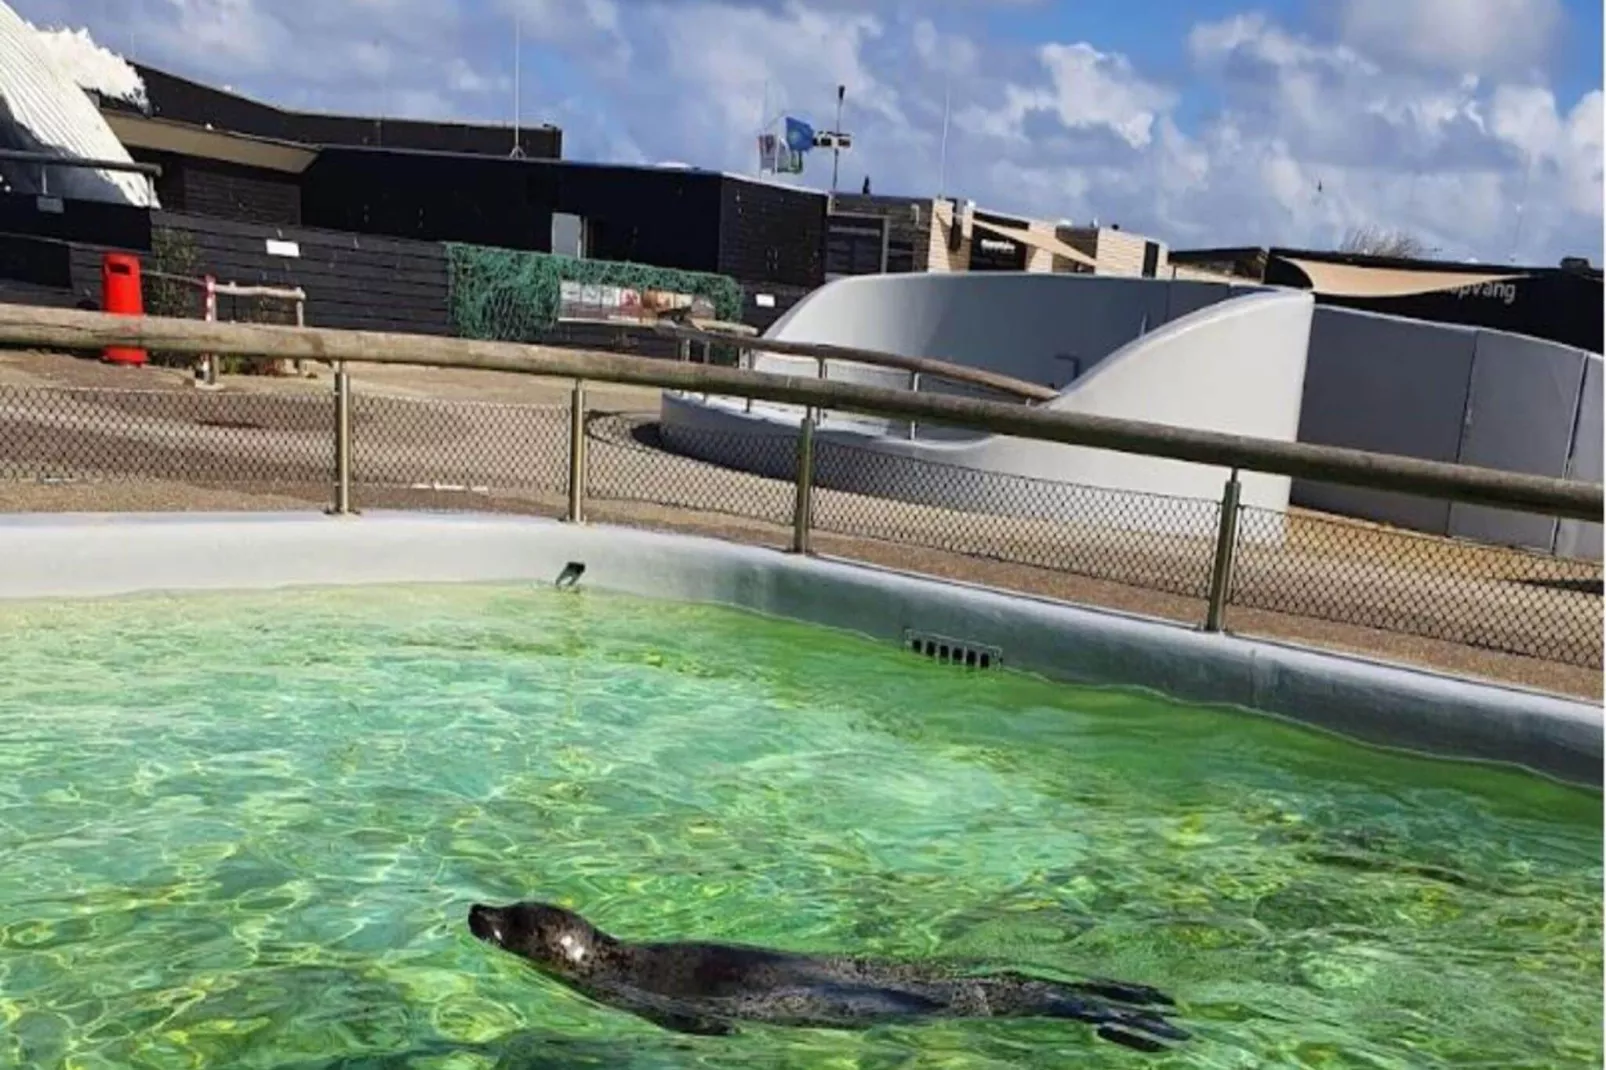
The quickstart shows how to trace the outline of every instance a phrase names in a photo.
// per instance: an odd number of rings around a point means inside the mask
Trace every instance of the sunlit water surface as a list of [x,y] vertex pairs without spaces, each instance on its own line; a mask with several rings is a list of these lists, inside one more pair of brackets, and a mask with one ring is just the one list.
[[[859,638],[724,610],[549,588],[470,586],[226,594],[0,608],[0,1064],[33,1067],[1117,1067],[1596,1067],[1601,1066],[1601,799],[1518,774],[1377,753],[1263,718],[1177,706],[1137,693],[1063,687],[1013,673],[965,673]],[[1096,1040],[1076,1022],[951,1022],[850,1033],[751,1027],[735,1038],[687,1038],[576,997],[468,937],[463,918],[471,900],[561,900],[626,939],[719,938],[805,949],[997,960],[1054,974],[1096,973],[1156,984],[1176,995],[1196,1039],[1171,1054],[1148,1058]]]

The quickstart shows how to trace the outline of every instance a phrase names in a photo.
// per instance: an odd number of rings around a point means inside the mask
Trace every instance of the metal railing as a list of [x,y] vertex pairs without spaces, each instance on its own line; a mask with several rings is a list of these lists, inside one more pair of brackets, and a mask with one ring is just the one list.
[[[811,360],[815,363],[815,378],[827,379],[827,361],[853,363],[906,371],[917,389],[920,375],[980,388],[1028,403],[1056,399],[1060,393],[1055,389],[1000,373],[941,360],[838,345],[753,338],[726,330],[711,330],[669,323],[648,325],[620,325],[621,334],[672,338],[689,347],[692,343],[703,345],[705,355],[713,346],[738,347],[747,358],[759,352]],[[742,365],[752,371],[750,359]]]
[[[1229,607],[1318,619],[1590,667],[1601,666],[1600,563],[1407,533],[1315,515],[1242,505],[1240,470],[1320,471],[1361,486],[1431,486],[1448,497],[1600,522],[1601,485],[1052,413],[1053,439],[1087,444],[1154,445],[1188,459],[1230,457],[1221,500],[1177,498],[1038,480],[889,455],[818,434],[812,411],[794,427],[766,434],[665,430],[647,418],[593,407],[586,381],[719,387],[712,392],[886,410],[990,430],[1019,417],[1023,407],[611,355],[522,351],[522,347],[400,336],[125,317],[0,305],[0,338],[73,348],[139,343],[184,351],[331,361],[333,390],[297,394],[0,387],[0,477],[11,480],[142,479],[303,489],[308,500],[333,483],[327,511],[345,516],[366,502],[471,500],[483,507],[528,509],[582,522],[597,508],[630,504],[694,512],[707,525],[775,525],[793,552],[812,552],[817,536],[871,541],[897,549],[897,561],[918,568],[920,553],[958,556],[980,568],[1001,564],[1036,570],[1051,579],[1113,584],[1187,602],[1204,628],[1223,630]],[[540,405],[397,398],[354,392],[346,360],[551,372],[583,365],[564,404]]]

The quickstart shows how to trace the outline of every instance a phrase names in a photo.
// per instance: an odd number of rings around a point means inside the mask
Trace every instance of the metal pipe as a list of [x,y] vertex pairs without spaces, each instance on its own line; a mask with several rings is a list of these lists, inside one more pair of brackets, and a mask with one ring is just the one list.
[[[305,329],[305,293],[298,288],[294,291],[296,328]],[[296,357],[293,361],[293,368],[299,376],[304,373],[304,361]]]
[[[204,309],[204,319],[208,322],[217,321],[217,285],[214,276],[208,275],[202,278]],[[211,389],[216,387],[220,356],[216,353],[209,353],[204,358],[204,384]]]
[[[921,372],[958,382],[982,387],[1025,400],[1055,400],[1059,395],[1055,389],[991,371],[941,360],[831,344],[808,343],[767,338],[757,347],[777,355],[827,359]],[[724,331],[711,331],[661,321],[651,324],[624,324],[618,328],[626,339],[641,336],[697,341],[702,340],[730,341],[737,337]]]
[[160,177],[164,171],[160,165],[127,161],[59,156],[51,153],[12,149],[0,149],[0,162],[10,161],[34,163],[70,168],[87,169],[139,174],[151,178]]
[[[920,372],[911,370],[909,380],[909,390],[918,394],[920,387]],[[909,418],[907,436],[910,441],[915,440],[918,422],[913,416]]]
[[567,520],[572,523],[583,522],[586,467],[585,444],[585,405],[584,380],[576,379],[571,393],[570,414],[568,493]]
[[1241,486],[1238,469],[1234,468],[1225,484],[1220,506],[1220,515],[1208,599],[1206,619],[1204,626],[1206,631],[1219,632],[1223,630],[1225,609],[1230,597],[1232,570],[1235,556],[1237,527],[1240,510]]
[[352,458],[351,425],[351,394],[349,374],[344,361],[336,361],[335,366],[335,456],[336,474],[335,497],[332,512],[336,515],[347,515],[351,513],[351,480]]
[[815,421],[812,411],[806,411],[800,429],[798,444],[796,490],[794,506],[792,553],[809,554],[812,516],[812,500],[815,434]]

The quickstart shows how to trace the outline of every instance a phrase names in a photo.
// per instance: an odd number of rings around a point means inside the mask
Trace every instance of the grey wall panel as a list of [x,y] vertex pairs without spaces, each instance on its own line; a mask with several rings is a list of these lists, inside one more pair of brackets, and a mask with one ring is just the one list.
[[[1477,332],[1471,387],[1458,460],[1464,464],[1561,478],[1566,473],[1585,355],[1582,351],[1543,340],[1483,330]],[[1456,503],[1450,510],[1450,534],[1482,541],[1549,551],[1554,547],[1557,520],[1551,517]]]
[[[1568,476],[1572,478],[1599,483],[1603,478],[1603,395],[1602,358],[1598,355],[1590,355],[1587,359],[1582,394],[1573,442],[1573,452]],[[1603,556],[1603,529],[1602,524],[1563,519],[1558,526],[1556,552],[1563,556],[1600,560]]]
[[[1476,331],[1318,305],[1313,320],[1298,441],[1368,450],[1449,462],[1456,460],[1476,340]],[[1377,521],[1442,535],[1449,528],[1450,508],[1446,501],[1295,480],[1290,495],[1294,505]]]
[[[902,354],[945,359],[1061,389],[1124,344],[1166,323],[1169,288],[1210,284],[1170,283],[1147,279],[1061,274],[993,273],[844,276],[815,291],[780,318],[768,334],[773,338],[854,346]],[[875,370],[862,367],[833,368],[832,375],[850,381],[878,381]],[[784,360],[765,355],[759,367],[790,372]]]
[[1215,303],[1235,296],[1244,288],[1232,285],[1208,283],[1185,280],[1176,280],[1167,285],[1167,322],[1174,320]]

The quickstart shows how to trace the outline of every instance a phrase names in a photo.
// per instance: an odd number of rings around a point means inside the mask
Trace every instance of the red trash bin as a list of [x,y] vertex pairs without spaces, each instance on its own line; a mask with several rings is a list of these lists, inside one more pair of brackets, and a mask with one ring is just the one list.
[[[103,308],[108,313],[137,316],[143,315],[142,285],[139,258],[131,254],[108,252],[103,255]],[[143,348],[120,346],[107,346],[103,352],[103,359],[108,362],[129,365],[144,365],[147,361],[147,353]]]

